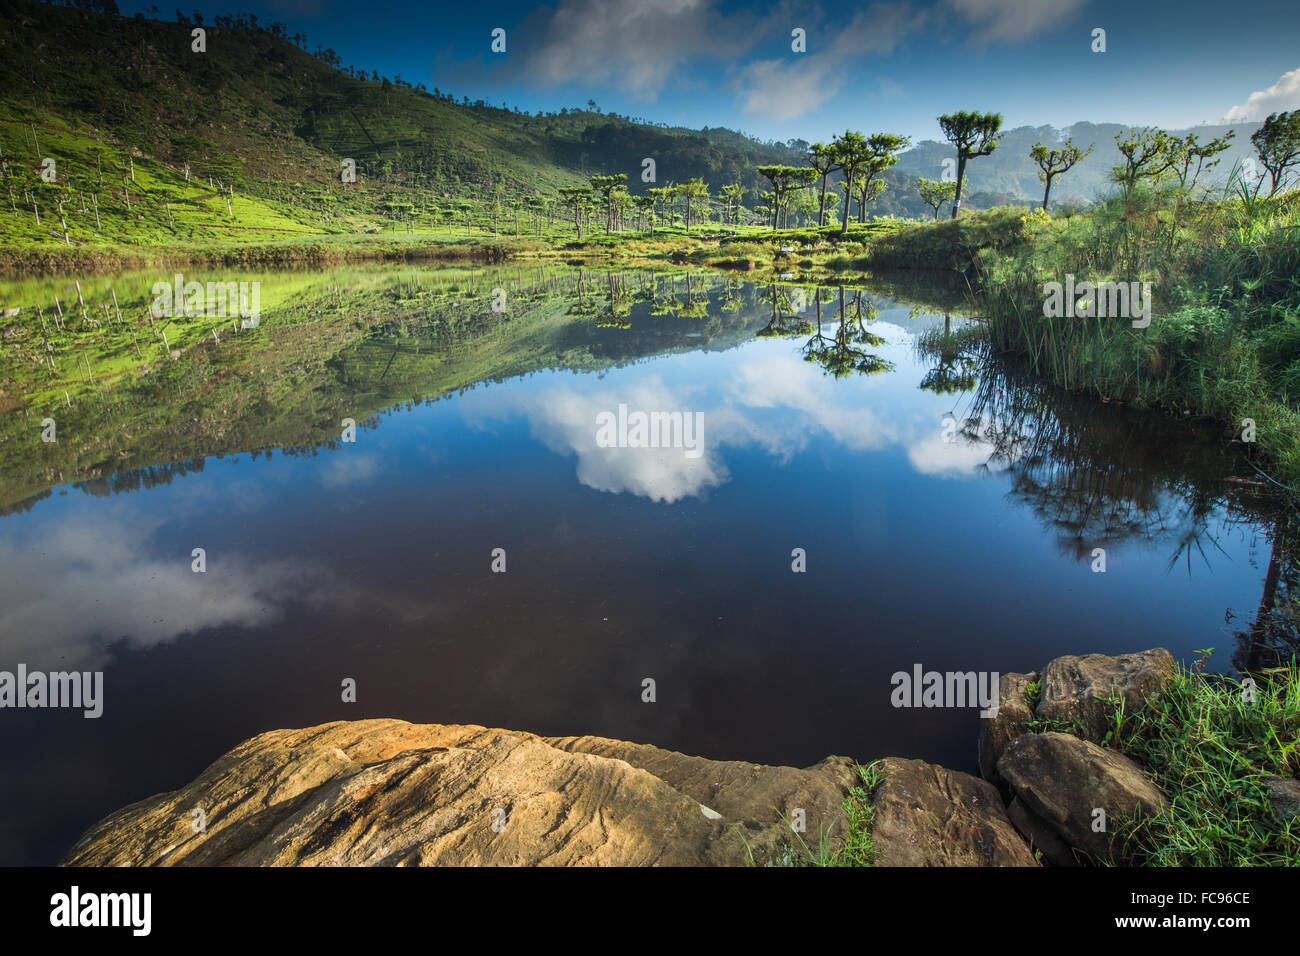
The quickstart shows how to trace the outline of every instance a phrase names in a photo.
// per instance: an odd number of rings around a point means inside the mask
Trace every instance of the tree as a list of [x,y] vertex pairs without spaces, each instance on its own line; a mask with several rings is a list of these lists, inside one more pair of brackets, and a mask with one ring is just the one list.
[[574,211],[574,222],[578,240],[582,239],[582,229],[580,218],[581,207],[591,200],[592,194],[590,187],[576,187],[572,188],[560,188],[561,199],[567,204],[571,204]]
[[1091,145],[1084,152],[1069,139],[1058,149],[1049,149],[1043,142],[1038,142],[1030,149],[1030,155],[1038,164],[1041,171],[1039,175],[1040,181],[1046,184],[1042,208],[1046,212],[1053,179],[1071,168],[1092,153],[1096,143]]
[[608,235],[612,228],[614,216],[614,191],[627,182],[627,174],[618,174],[606,176],[592,176],[590,180],[593,193],[600,194],[605,199],[607,216],[606,231]]
[[[662,187],[658,188],[652,188],[647,191],[655,204],[660,203],[666,204],[671,202],[673,191],[670,187]],[[652,204],[651,211],[651,231],[654,232],[655,208],[654,204]]]
[[872,136],[867,141],[870,154],[862,169],[861,184],[857,191],[859,210],[859,222],[866,222],[866,206],[885,190],[885,183],[875,178],[898,162],[897,153],[908,145],[909,138],[892,134],[879,133]]
[[709,193],[709,188],[702,178],[697,177],[691,179],[677,187],[678,191],[685,201],[686,229],[689,233],[692,223],[692,202],[696,200],[708,201]]
[[944,202],[953,200],[956,193],[956,182],[932,180],[922,177],[917,179],[917,187],[923,202],[930,206],[934,211],[934,219],[937,220],[939,209]]
[[959,212],[966,165],[970,159],[989,155],[998,147],[1003,119],[1001,114],[960,111],[952,114],[941,115],[938,120],[945,138],[957,149],[957,169],[955,193],[952,202],[952,218],[957,219]]
[[842,134],[836,135],[833,140],[832,147],[837,166],[844,175],[845,195],[840,235],[847,231],[849,220],[849,203],[858,179],[859,172],[872,156],[872,151],[865,137],[859,133],[847,130]]
[[1126,197],[1144,180],[1149,180],[1154,184],[1178,163],[1178,140],[1164,130],[1152,127],[1129,130],[1128,135],[1116,134],[1115,139],[1117,148],[1124,160],[1124,165],[1112,167],[1112,179],[1125,189]]
[[825,226],[825,207],[827,183],[829,175],[837,168],[837,164],[834,153],[831,147],[819,142],[812,145],[808,151],[808,166],[816,171],[821,180],[819,201],[818,226]]
[[[1195,133],[1191,133],[1176,142],[1175,147],[1178,157],[1175,169],[1181,185],[1188,190],[1193,188],[1201,172],[1209,170],[1221,161],[1213,157],[1229,149],[1236,134],[1235,130],[1229,130],[1225,136],[1213,139],[1207,143],[1201,143]],[[1191,169],[1195,161],[1195,171]]]
[[795,167],[780,165],[758,167],[756,171],[770,181],[772,185],[770,208],[772,212],[772,224],[774,231],[778,226],[781,212],[787,208],[790,192],[794,189],[808,186],[815,182],[819,174],[816,169],[805,167]]
[[[653,210],[657,199],[652,195],[638,195],[632,198],[633,203],[638,211],[638,217],[642,225],[649,216],[652,230],[653,228]],[[641,231],[645,231],[643,226]]]
[[1271,182],[1269,196],[1273,196],[1284,184],[1289,168],[1300,164],[1300,109],[1291,111],[1271,114],[1251,137],[1252,144],[1256,147],[1261,163],[1269,173]]
[[725,214],[728,223],[734,226],[737,221],[741,198],[746,190],[744,186],[738,184],[724,185],[721,190],[723,200],[725,204]]

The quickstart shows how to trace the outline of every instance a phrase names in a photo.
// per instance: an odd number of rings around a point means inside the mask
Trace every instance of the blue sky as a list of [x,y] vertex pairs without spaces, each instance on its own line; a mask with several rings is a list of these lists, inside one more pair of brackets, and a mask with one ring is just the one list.
[[[765,138],[821,140],[846,127],[937,139],[935,116],[958,108],[1001,111],[1008,126],[1110,122],[1178,128],[1230,118],[1258,119],[1272,110],[1300,107],[1300,17],[1294,0],[1265,0],[1232,8],[1207,0],[1144,2],[1101,0],[905,0],[872,3],[808,2],[738,3],[731,0],[553,0],[549,5],[510,2],[445,4],[399,0],[361,4],[339,0],[262,0],[252,3],[197,5],[209,21],[213,14],[243,8],[307,34],[310,48],[333,47],[349,65],[530,111],[578,106],[593,98],[602,109],[685,126],[728,126]],[[506,54],[491,53],[491,31],[506,29]],[[806,53],[791,51],[793,28],[806,30]],[[1105,29],[1106,52],[1092,53],[1092,31]],[[123,12],[149,8],[127,3]]]

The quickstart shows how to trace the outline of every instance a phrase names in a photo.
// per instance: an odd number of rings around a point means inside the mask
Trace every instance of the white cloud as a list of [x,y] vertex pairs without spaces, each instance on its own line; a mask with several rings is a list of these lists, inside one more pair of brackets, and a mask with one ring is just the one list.
[[904,87],[899,83],[887,77],[881,77],[877,80],[881,96],[892,97],[904,94]]
[[969,22],[976,30],[974,38],[977,42],[988,43],[1016,41],[1024,39],[1046,29],[1059,26],[1084,6],[1084,0],[1034,0],[1030,3],[1023,0],[945,0],[946,5]]
[[328,487],[345,487],[350,485],[367,483],[380,473],[380,462],[378,456],[373,454],[350,453],[344,448],[329,456],[319,470],[318,477],[322,484]]
[[787,120],[815,111],[825,102],[839,92],[845,78],[823,60],[799,59],[790,61],[778,60],[755,61],[745,66],[739,77],[740,108],[745,112],[779,120]]
[[[761,351],[741,362],[707,395],[700,389],[671,388],[654,374],[620,387],[600,386],[580,390],[567,386],[547,389],[539,393],[487,392],[467,399],[462,406],[469,420],[481,426],[488,420],[520,415],[527,419],[534,435],[556,453],[577,456],[577,479],[588,488],[613,493],[630,493],[667,504],[698,495],[731,479],[721,455],[722,447],[756,446],[781,461],[788,461],[819,433],[854,451],[877,449],[906,441],[902,427],[862,404],[860,389],[873,386],[863,379],[855,390],[824,375],[819,367],[792,355]],[[702,412],[704,453],[698,458],[687,458],[681,449],[607,448],[596,446],[596,415],[602,411],[615,411],[620,403],[632,410]],[[884,326],[874,329],[882,335],[899,330]]]
[[[727,482],[729,474],[717,456],[713,413],[692,404],[688,395],[668,389],[658,378],[653,376],[623,388],[580,391],[567,387],[549,389],[540,394],[484,393],[481,401],[465,403],[471,421],[521,414],[528,420],[533,434],[553,451],[577,456],[577,476],[582,485],[612,494],[626,492],[669,504]],[[596,416],[603,411],[616,412],[619,404],[627,404],[631,410],[673,412],[705,412],[701,456],[688,458],[683,448],[600,448],[596,442]]]
[[1266,90],[1252,92],[1244,104],[1232,107],[1224,117],[1224,122],[1242,122],[1262,120],[1272,113],[1292,110],[1300,108],[1300,67],[1286,73],[1275,83]]
[[149,540],[162,523],[137,508],[121,506],[106,512],[81,512],[43,526],[39,541],[0,539],[0,655],[11,664],[20,661],[34,667],[85,667],[104,663],[104,643],[128,636],[133,647],[150,647],[185,633],[212,627],[266,625],[279,619],[284,601],[296,599],[316,603],[346,592],[320,570],[284,562],[251,560],[236,554],[208,551],[206,573],[193,572],[189,550],[165,557],[152,555]]
[[[856,60],[864,56],[883,56],[893,52],[906,36],[922,27],[924,14],[905,3],[881,3],[859,12],[844,26],[808,28],[808,52],[786,58],[752,61],[735,72],[735,82],[742,110],[780,120],[788,120],[814,111],[840,91]],[[829,43],[822,47],[818,41],[829,36]]]
[[754,41],[752,23],[741,23],[735,15],[724,19],[711,0],[562,0],[553,11],[543,8],[513,32],[521,38],[513,49],[521,53],[526,71],[535,82],[556,86],[580,79],[589,85],[614,84],[652,101],[693,56],[725,60],[743,53]]
[[[128,649],[147,649],[212,627],[266,627],[280,622],[290,604],[348,612],[379,607],[399,619],[409,621],[437,618],[445,611],[426,597],[366,588],[309,559],[261,559],[207,544],[205,572],[192,571],[191,545],[162,553],[154,538],[167,521],[126,496],[113,501],[94,500],[40,526],[34,537],[17,533],[0,537],[0,668],[11,670],[20,661],[35,669],[102,667],[110,657],[107,645],[125,639]],[[205,510],[209,492],[182,493],[176,499],[188,510]],[[263,491],[252,507],[263,508],[273,499]],[[222,513],[230,514],[228,493],[221,494]]]
[[940,476],[967,476],[976,474],[989,460],[994,449],[992,445],[982,440],[972,441],[961,436],[955,436],[955,441],[945,442],[940,431],[931,431],[912,443],[908,449],[908,458],[915,469],[922,474]]

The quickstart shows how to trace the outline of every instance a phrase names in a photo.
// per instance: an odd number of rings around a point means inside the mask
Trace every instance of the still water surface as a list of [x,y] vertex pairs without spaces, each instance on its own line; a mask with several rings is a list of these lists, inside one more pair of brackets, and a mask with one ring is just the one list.
[[[918,310],[881,293],[827,290],[798,314],[790,290],[774,290],[713,276],[554,270],[501,274],[429,268],[292,276],[298,313],[365,314],[365,329],[335,347],[324,332],[305,349],[269,307],[240,374],[253,383],[276,350],[295,349],[293,391],[223,403],[163,389],[154,400],[175,405],[175,438],[156,439],[154,459],[94,480],[53,485],[0,518],[0,668],[103,669],[104,715],[91,721],[72,711],[3,710],[0,723],[0,864],[53,863],[92,821],[129,802],[184,784],[234,743],[268,729],[376,716],[632,739],[707,757],[807,766],[828,754],[914,756],[974,772],[978,719],[973,710],[894,710],[889,676],[900,669],[1030,671],[1058,654],[1217,648],[1209,666],[1227,671],[1258,603],[1269,557],[1268,509],[1243,505],[1221,478],[1243,473],[1217,437],[1047,391],[949,341],[946,350],[918,349],[919,338],[965,325],[959,314]],[[703,451],[599,447],[595,416],[618,408],[701,413]],[[493,287],[507,287],[512,308],[498,316],[487,307]],[[348,414],[360,424],[354,444],[335,440]],[[356,680],[357,703],[340,701],[343,679]],[[206,549],[206,573],[191,571],[193,548]],[[807,573],[791,572],[793,549],[805,549]],[[1095,547],[1106,549],[1106,573],[1093,573]],[[657,701],[642,702],[644,678],[656,681]],[[490,570],[496,548],[505,549],[506,573]]]

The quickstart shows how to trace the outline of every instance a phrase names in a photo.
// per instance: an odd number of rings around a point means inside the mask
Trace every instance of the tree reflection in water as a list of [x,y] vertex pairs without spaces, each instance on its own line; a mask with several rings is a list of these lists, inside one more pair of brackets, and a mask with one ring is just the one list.
[[1191,574],[1193,558],[1209,564],[1221,549],[1214,534],[1236,527],[1266,527],[1269,553],[1261,597],[1250,621],[1233,633],[1237,644],[1231,663],[1239,670],[1259,670],[1289,658],[1300,646],[1300,516],[1293,501],[1252,477],[1245,458],[1213,424],[1172,421],[1168,416],[1102,404],[1092,397],[1069,394],[1036,377],[1010,357],[994,354],[982,341],[975,326],[964,322],[955,330],[946,314],[944,328],[921,335],[917,351],[935,363],[920,386],[940,394],[959,393],[958,405],[969,404],[958,420],[964,440],[983,443],[989,451],[985,468],[1000,467],[1011,475],[1010,497],[1028,508],[1053,532],[1062,551],[1079,560],[1090,560],[1095,548],[1111,549],[1138,543],[1167,547],[1169,569],[1184,563]]

